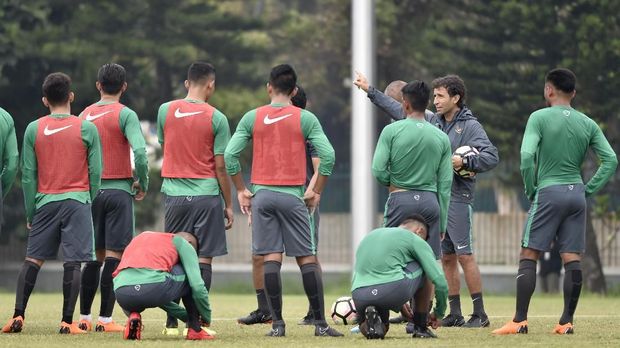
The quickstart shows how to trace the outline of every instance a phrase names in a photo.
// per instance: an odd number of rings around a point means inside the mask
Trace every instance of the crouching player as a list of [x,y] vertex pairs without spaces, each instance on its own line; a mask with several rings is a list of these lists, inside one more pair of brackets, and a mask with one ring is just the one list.
[[[208,292],[201,277],[197,253],[198,245],[196,237],[186,232],[181,232],[174,234],[151,232],[143,232],[132,240],[125,250],[119,265],[114,274],[114,289],[118,303],[129,316],[124,333],[124,338],[135,340],[141,338],[142,323],[140,313],[147,308],[159,307],[174,317],[187,323],[189,328],[186,339],[191,340],[205,340],[215,338],[201,328],[199,316],[209,324],[211,320],[211,311],[209,303]],[[173,301],[182,298],[185,309]]]
[[357,310],[361,333],[368,339],[383,339],[389,328],[389,310],[400,311],[404,304],[413,298],[415,303],[415,309],[413,315],[413,338],[436,338],[435,334],[426,327],[429,320],[428,305],[431,299],[432,283],[435,287],[436,307],[430,317],[430,323],[433,328],[437,327],[444,316],[447,302],[448,286],[443,272],[436,261],[435,255],[426,241],[428,234],[428,225],[420,215],[414,215],[403,220],[398,227],[376,229],[364,238],[357,249],[352,284],[352,297]]

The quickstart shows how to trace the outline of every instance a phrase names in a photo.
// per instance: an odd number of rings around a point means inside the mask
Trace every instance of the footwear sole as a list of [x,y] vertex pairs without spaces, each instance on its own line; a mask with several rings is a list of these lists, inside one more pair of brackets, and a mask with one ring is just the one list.
[[383,324],[374,307],[372,306],[367,307],[365,312],[367,323],[368,328],[367,339],[383,339],[385,335],[384,331]]
[[131,319],[128,324],[129,327],[127,337],[125,337],[125,339],[132,340],[140,340],[141,332],[141,320],[139,319]]

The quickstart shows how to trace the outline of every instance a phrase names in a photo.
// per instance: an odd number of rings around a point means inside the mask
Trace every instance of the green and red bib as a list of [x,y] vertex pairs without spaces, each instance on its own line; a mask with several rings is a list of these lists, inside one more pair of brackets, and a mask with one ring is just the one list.
[[146,231],[141,233],[132,240],[123,253],[122,259],[113,274],[115,276],[124,269],[131,268],[142,268],[170,272],[173,266],[180,262],[178,253],[173,241],[175,234],[171,233],[166,233]]
[[102,179],[117,179],[132,178],[132,170],[130,156],[130,145],[120,126],[120,115],[121,111],[125,106],[119,102],[108,104],[94,104],[86,108],[81,115],[82,119],[93,122],[97,128],[100,138],[102,149],[103,168]]
[[215,109],[207,103],[194,103],[184,100],[176,100],[170,102],[164,125],[164,152],[162,170],[162,176],[168,178],[183,178],[198,179],[215,178],[214,133],[212,120]]
[[257,108],[255,122],[253,128],[253,157],[251,181],[254,184],[276,186],[300,186],[305,184],[306,176],[306,155],[305,140],[301,125],[301,109],[294,106],[275,107],[270,105]]
[[82,120],[75,116],[58,118],[49,116],[44,116],[38,120],[38,127],[34,147],[37,160],[38,192],[46,194],[56,194],[79,191],[90,191],[89,183],[87,150],[82,138],[81,130]]

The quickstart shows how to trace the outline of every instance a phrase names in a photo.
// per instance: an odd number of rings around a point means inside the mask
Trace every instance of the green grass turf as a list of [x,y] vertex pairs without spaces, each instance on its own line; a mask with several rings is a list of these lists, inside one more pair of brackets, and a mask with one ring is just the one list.
[[[562,296],[549,296],[535,295],[530,307],[529,335],[494,337],[490,332],[511,318],[514,308],[514,298],[509,296],[485,296],[485,304],[491,319],[491,329],[440,328],[436,332],[440,339],[433,340],[413,340],[404,332],[404,325],[393,325],[384,341],[368,341],[359,334],[350,334],[350,326],[334,325],[346,335],[341,338],[321,338],[313,336],[313,328],[296,324],[305,312],[307,304],[305,296],[291,295],[284,297],[284,315],[287,322],[287,338],[263,337],[270,327],[266,325],[238,326],[235,319],[255,308],[255,297],[250,295],[232,295],[217,293],[212,294],[213,320],[212,328],[218,332],[216,340],[208,342],[189,342],[180,337],[163,337],[161,331],[165,317],[163,312],[157,309],[149,309],[143,313],[144,329],[141,342],[123,341],[121,334],[90,333],[86,335],[73,336],[57,334],[62,304],[62,294],[48,294],[34,293],[30,300],[24,331],[19,334],[0,334],[0,347],[96,347],[105,348],[121,346],[140,346],[149,348],[179,346],[252,347],[402,347],[406,346],[481,347],[529,346],[578,347],[620,346],[620,297],[603,298],[591,295],[583,296],[578,307],[575,325],[576,334],[569,336],[558,336],[550,333],[562,309]],[[0,297],[2,321],[8,319],[12,313],[14,294],[4,293]],[[125,322],[124,315],[117,306],[113,317],[119,322]],[[464,313],[469,313],[471,306],[463,294]],[[325,296],[328,305],[340,295],[330,294]],[[98,309],[99,301],[97,297],[93,307]]]

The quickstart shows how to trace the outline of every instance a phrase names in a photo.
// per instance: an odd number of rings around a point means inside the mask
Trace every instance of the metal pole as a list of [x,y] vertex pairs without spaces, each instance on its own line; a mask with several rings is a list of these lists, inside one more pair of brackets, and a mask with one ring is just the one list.
[[[371,164],[375,141],[375,119],[372,105],[367,98],[365,93],[353,87],[351,93],[352,108],[351,163],[351,181],[352,257],[354,262],[357,247],[365,235],[374,228],[376,220],[375,206],[376,202],[376,185],[371,173]],[[351,77],[356,69],[366,75],[370,82],[374,82],[375,72],[375,45],[374,0],[352,0],[352,68]]]

